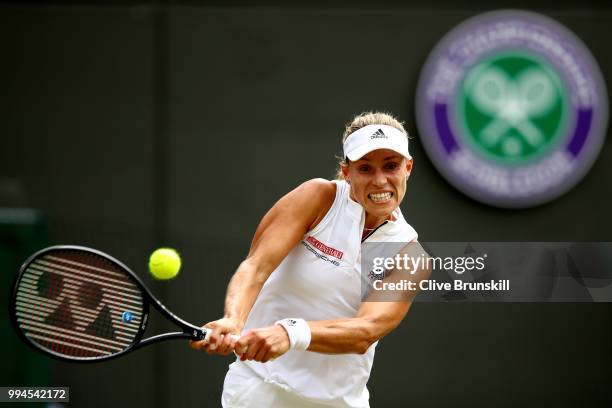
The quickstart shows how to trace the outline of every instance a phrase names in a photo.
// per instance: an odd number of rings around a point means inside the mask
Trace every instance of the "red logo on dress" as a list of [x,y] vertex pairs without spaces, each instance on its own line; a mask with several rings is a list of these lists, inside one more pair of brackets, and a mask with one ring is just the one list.
[[323,253],[334,257],[338,259],[342,259],[343,253],[343,252],[325,245],[312,236],[308,236],[307,241],[317,249]]

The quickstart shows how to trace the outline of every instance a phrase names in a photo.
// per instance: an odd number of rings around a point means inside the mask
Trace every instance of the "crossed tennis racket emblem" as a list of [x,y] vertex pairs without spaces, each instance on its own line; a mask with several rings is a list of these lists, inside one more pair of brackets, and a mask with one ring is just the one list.
[[493,117],[489,124],[482,129],[479,136],[480,141],[488,148],[495,147],[501,143],[505,153],[513,155],[520,153],[520,142],[514,139],[504,139],[504,135],[512,128],[516,129],[523,141],[534,148],[542,145],[545,141],[541,131],[533,124],[532,119],[546,114],[555,106],[556,92],[554,81],[540,69],[534,68],[527,68],[515,78],[511,78],[506,72],[493,66],[484,66],[472,71],[466,82],[466,88],[469,98],[480,111]]

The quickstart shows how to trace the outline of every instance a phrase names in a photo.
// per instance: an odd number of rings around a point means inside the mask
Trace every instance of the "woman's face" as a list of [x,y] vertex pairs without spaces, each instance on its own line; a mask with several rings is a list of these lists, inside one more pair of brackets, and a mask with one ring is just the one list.
[[379,149],[369,153],[357,161],[351,162],[346,166],[342,167],[345,178],[351,183],[351,198],[360,204],[368,214],[378,217],[388,216],[400,204],[404,197],[406,189],[406,182],[412,167],[412,161],[391,150],[385,149]]

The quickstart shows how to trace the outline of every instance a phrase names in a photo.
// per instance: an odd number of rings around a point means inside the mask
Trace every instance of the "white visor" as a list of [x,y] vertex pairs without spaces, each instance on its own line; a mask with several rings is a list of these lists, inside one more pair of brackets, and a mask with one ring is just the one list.
[[386,125],[369,125],[359,129],[348,136],[344,143],[344,156],[352,161],[356,161],[372,151],[380,149],[388,149],[397,152],[408,159],[412,158],[408,149],[408,136],[394,127]]

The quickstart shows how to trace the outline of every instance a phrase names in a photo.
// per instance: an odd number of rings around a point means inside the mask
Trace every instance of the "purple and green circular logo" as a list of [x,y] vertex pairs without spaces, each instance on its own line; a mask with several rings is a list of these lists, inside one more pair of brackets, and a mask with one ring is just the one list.
[[416,103],[417,123],[423,145],[437,168],[452,185],[476,200],[499,207],[518,208],[533,206],[553,200],[573,187],[592,166],[604,141],[607,123],[607,96],[602,75],[592,55],[575,35],[555,21],[536,13],[509,10],[482,14],[465,21],[446,35],[429,56],[420,77]]

